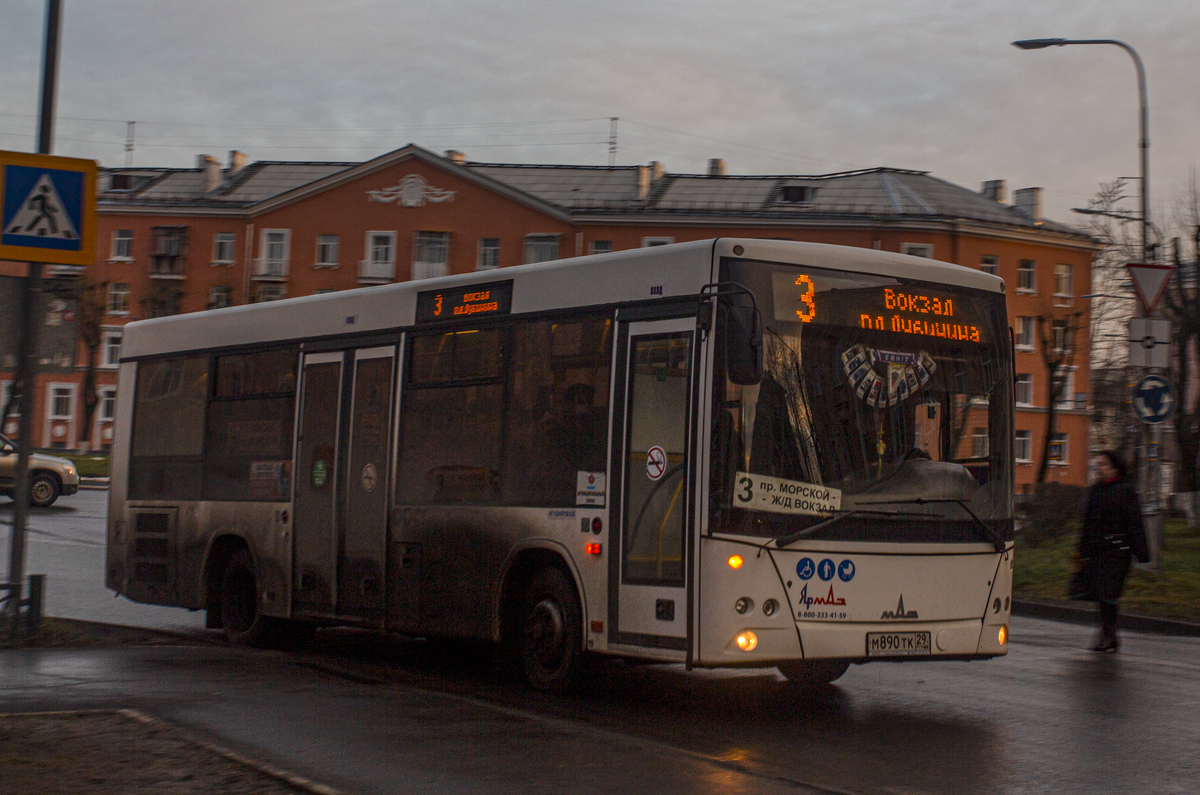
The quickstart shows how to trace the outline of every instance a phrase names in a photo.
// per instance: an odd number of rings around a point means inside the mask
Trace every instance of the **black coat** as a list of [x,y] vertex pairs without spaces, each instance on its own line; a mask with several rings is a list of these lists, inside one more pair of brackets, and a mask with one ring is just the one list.
[[1111,600],[1119,598],[1134,555],[1143,563],[1149,560],[1148,550],[1137,493],[1129,482],[1117,481],[1093,485],[1088,492],[1079,550],[1083,570],[1089,581],[1093,596],[1100,600]]

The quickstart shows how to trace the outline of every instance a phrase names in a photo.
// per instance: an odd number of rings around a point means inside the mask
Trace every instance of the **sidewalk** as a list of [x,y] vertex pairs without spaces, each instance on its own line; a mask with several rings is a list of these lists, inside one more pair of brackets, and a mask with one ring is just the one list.
[[[1098,624],[1097,608],[1091,603],[1056,602],[1033,600],[1013,600],[1012,613],[1016,615],[1073,623],[1094,625]],[[1141,615],[1121,613],[1119,621],[1119,629],[1156,634],[1187,637],[1200,637],[1200,624]]]

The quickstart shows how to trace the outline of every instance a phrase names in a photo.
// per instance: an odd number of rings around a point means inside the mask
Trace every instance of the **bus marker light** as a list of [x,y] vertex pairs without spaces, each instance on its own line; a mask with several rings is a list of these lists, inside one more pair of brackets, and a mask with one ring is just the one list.
[[592,620],[590,624],[591,631],[594,633],[603,633],[604,629],[604,620]]
[[594,517],[591,524],[592,532],[595,534],[600,534],[603,525],[601,517]]
[[758,637],[753,631],[745,630],[738,634],[735,639],[738,646],[742,651],[749,652],[754,650],[758,643]]
[[590,555],[600,555],[602,550],[602,543],[593,542],[586,545],[586,553]]
[[1006,625],[1001,625],[998,632],[998,641],[1000,646],[1006,645],[1008,631]]
[[744,559],[739,555],[735,554],[728,559],[728,565],[733,569],[738,569],[744,564]]

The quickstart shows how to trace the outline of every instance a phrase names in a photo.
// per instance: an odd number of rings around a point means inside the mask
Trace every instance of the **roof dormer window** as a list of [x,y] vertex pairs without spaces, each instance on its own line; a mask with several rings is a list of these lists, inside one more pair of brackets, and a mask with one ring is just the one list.
[[815,197],[816,189],[809,186],[795,185],[791,185],[782,187],[782,192],[780,200],[783,203],[811,203]]

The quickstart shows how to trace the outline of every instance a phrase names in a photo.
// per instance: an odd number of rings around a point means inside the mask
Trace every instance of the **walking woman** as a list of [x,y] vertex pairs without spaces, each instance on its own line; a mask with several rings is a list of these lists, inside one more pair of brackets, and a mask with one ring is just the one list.
[[1141,562],[1147,562],[1149,558],[1138,497],[1133,485],[1128,482],[1128,471],[1124,459],[1116,452],[1106,450],[1096,455],[1093,462],[1097,480],[1088,492],[1078,551],[1081,569],[1100,608],[1100,635],[1092,650],[1098,652],[1115,652],[1118,647],[1117,635],[1118,603],[1133,555]]

